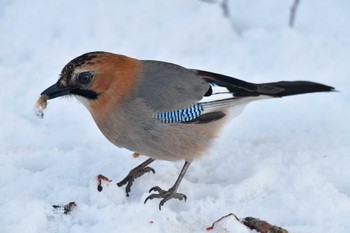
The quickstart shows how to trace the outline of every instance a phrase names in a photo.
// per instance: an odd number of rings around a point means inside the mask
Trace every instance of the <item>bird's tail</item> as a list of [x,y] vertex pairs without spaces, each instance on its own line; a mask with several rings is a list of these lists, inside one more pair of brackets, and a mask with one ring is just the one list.
[[[235,97],[248,97],[264,95],[274,97],[280,97],[301,94],[317,92],[323,92],[336,91],[333,87],[318,83],[307,81],[283,81],[257,84],[248,82],[231,77],[220,74],[204,71],[198,70],[194,70],[197,74],[203,76],[206,81],[213,85],[224,87]],[[210,94],[213,93],[209,91]]]
[[[280,82],[265,83],[261,84],[257,84],[258,88],[257,88],[259,93],[268,95],[276,97],[282,97],[286,96],[302,94],[318,92],[323,92],[336,91],[333,87],[318,83],[306,81],[278,81]],[[280,88],[280,90],[277,89]]]

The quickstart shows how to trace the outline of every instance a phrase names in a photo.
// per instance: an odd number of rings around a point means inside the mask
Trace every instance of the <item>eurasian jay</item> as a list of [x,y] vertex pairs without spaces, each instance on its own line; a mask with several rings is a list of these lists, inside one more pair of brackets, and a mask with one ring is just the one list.
[[325,92],[334,91],[333,87],[317,83],[305,81],[285,81],[257,84],[252,83],[215,73],[199,70],[185,68],[178,65],[165,62],[148,60],[138,60],[126,56],[105,52],[92,52],[81,55],[69,62],[62,70],[58,81],[40,94],[46,98],[51,99],[66,95],[73,95],[89,110],[98,127],[107,139],[116,146],[125,148],[149,157],[146,161],[131,170],[127,176],[116,185],[121,186],[126,184],[127,197],[134,180],[147,172],[154,171],[149,164],[158,159],[171,161],[184,160],[184,165],[174,185],[168,191],[156,186],[149,190],[157,192],[148,196],[145,201],[155,198],[160,198],[159,210],[165,202],[173,198],[186,200],[186,195],[177,192],[180,183],[192,161],[198,158],[206,152],[227,120],[233,117],[233,112],[252,101],[262,99],[316,92]]

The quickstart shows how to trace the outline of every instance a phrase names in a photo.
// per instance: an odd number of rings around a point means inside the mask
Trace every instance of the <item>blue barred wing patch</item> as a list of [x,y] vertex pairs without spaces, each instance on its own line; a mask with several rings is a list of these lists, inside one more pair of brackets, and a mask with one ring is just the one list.
[[199,117],[204,110],[202,105],[199,102],[191,107],[174,111],[164,112],[157,113],[154,118],[158,120],[162,123],[175,123],[188,122],[193,120]]

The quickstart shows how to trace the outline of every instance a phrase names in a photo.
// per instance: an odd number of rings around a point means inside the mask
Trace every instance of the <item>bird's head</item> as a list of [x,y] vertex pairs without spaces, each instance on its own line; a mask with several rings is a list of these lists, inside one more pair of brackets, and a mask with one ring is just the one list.
[[112,103],[116,104],[129,94],[137,79],[139,67],[137,60],[125,56],[104,52],[91,52],[82,55],[72,60],[62,69],[59,80],[54,84],[42,92],[41,95],[45,95],[47,99],[51,99],[62,96],[72,95],[78,98],[89,110],[94,110],[96,108],[105,107],[108,103]]

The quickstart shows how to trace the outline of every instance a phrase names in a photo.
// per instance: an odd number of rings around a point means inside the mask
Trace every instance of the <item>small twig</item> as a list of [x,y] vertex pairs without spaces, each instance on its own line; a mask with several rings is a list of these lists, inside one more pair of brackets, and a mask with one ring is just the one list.
[[236,215],[232,213],[230,213],[226,215],[217,220],[218,221],[213,222],[213,224],[209,227],[207,227],[208,232],[209,230],[213,230],[216,224],[221,221],[225,218],[229,217],[230,216],[234,216],[238,222],[239,221],[240,221]]
[[210,3],[215,3],[217,1],[215,0],[200,0],[202,1]]
[[228,4],[228,0],[223,0],[221,4],[222,9],[223,7],[224,16],[228,18],[230,18],[230,12]]
[[292,29],[294,26],[294,25],[296,14],[297,8],[300,2],[300,0],[294,0],[293,5],[292,4],[291,9],[289,21],[289,25]]
[[[225,17],[230,18],[230,12],[228,2],[230,0],[222,0],[220,4],[221,8],[223,9],[223,13]],[[215,3],[219,4],[219,1],[217,0],[201,0],[201,1],[209,3]]]

